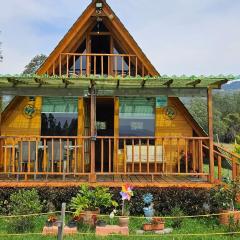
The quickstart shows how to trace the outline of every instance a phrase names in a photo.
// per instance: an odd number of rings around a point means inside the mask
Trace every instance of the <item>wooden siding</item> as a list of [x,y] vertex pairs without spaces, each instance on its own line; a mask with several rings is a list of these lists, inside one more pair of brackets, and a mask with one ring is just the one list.
[[[85,117],[84,110],[84,98],[79,96],[78,101],[78,136],[84,136],[84,121]],[[80,146],[77,156],[77,160],[79,160],[75,162],[79,163],[77,165],[77,171],[83,171],[83,165],[84,167],[83,160],[83,154],[81,154],[85,151],[84,148],[84,140],[82,139],[78,139],[77,141],[77,145]]]
[[[41,132],[41,110],[42,98],[38,96],[33,103],[37,110],[37,114],[31,119],[26,118],[23,114],[23,110],[25,105],[29,104],[29,97],[21,97],[14,105],[9,107],[3,117],[2,126],[2,136],[40,136]],[[156,108],[155,137],[193,137],[193,129],[185,113],[180,105],[175,100],[175,98],[168,98],[168,105],[175,108],[177,114],[173,120],[168,119],[164,112],[164,108]],[[191,153],[196,161],[195,168],[198,168],[198,162],[199,150],[198,152],[199,145],[193,141],[171,139],[173,140],[165,139],[163,140],[156,140],[156,145],[162,145],[164,150],[164,162],[163,167],[165,172],[173,172],[177,171],[177,164],[180,160],[181,156],[181,152],[187,149],[191,149]],[[85,121],[84,98],[79,96],[78,103],[78,137],[84,136]],[[114,171],[123,171],[124,159],[125,154],[117,149],[119,144],[118,140],[114,140]],[[84,165],[82,157],[87,157],[81,154],[87,150],[82,148],[84,148],[83,140],[79,139],[76,144],[79,146],[77,158],[74,162],[77,162],[77,171],[82,171]],[[114,136],[119,137],[119,99],[115,96],[114,103]],[[151,166],[150,167],[149,171],[152,171]],[[115,169],[117,165],[117,169]]]
[[[36,97],[34,102],[30,102],[28,97],[18,97],[18,101],[12,106],[9,107],[3,115],[3,117],[1,127],[1,135],[4,136],[29,136],[33,135],[36,136],[40,136],[41,132],[41,114],[42,98],[40,97]],[[32,118],[28,118],[24,116],[23,111],[24,107],[29,104],[33,104],[36,109],[36,113],[34,117]]]
[[[167,137],[171,136],[175,137],[179,137],[183,136],[188,137],[192,137],[193,131],[181,109],[176,104],[173,98],[168,98],[168,106],[173,107],[176,111],[176,116],[172,121],[165,115],[164,108],[156,108],[156,115],[155,136],[157,137],[161,136],[162,137]],[[165,167],[166,172],[171,172],[176,171],[177,162],[180,160],[180,152],[186,148],[186,144],[190,144],[183,140],[169,140],[165,140],[160,142],[160,140],[155,143],[158,145],[163,145],[164,153],[164,159],[165,165],[164,163],[163,169]]]

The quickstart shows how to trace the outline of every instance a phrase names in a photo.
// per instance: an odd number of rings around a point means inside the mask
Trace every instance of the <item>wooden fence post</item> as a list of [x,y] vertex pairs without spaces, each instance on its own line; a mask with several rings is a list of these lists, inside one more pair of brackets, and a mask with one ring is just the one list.
[[59,224],[58,227],[58,238],[56,239],[60,240],[63,240],[64,234],[65,219],[66,203],[62,203],[61,215],[61,219]]

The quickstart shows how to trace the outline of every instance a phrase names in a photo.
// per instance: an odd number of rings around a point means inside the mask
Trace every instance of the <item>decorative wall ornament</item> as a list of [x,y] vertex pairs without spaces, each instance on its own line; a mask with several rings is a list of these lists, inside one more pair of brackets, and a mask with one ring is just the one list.
[[34,117],[35,116],[37,112],[36,108],[32,105],[31,104],[27,104],[23,109],[23,114],[26,118],[30,119]]
[[175,108],[171,106],[168,106],[164,108],[164,114],[166,117],[167,118],[171,120],[172,120],[176,117],[177,113],[176,109]]

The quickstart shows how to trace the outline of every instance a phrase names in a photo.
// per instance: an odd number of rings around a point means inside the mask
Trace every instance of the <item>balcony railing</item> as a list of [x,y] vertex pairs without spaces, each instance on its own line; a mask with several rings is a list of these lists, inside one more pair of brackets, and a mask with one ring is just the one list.
[[140,74],[144,76],[146,72],[142,63],[138,61],[137,55],[125,54],[89,54],[67,53],[61,53],[58,62],[54,63],[52,71],[52,75],[79,76],[99,75],[102,76],[120,76],[124,77],[129,76],[135,77]]
[[[38,137],[34,136],[22,137],[14,136],[16,137],[0,137],[0,174],[1,180],[30,180],[42,179],[40,180],[75,179],[89,181],[90,175],[94,174],[98,177],[105,176],[148,176],[154,178],[160,176],[184,177],[197,178],[201,180],[207,181],[210,173],[209,168],[209,150],[208,148],[209,138],[205,137],[118,137],[100,136],[95,139],[88,137],[64,137],[66,136],[48,137],[44,136]],[[215,180],[221,181],[223,176],[223,166],[222,162],[228,159],[230,175],[235,180],[239,174],[239,162],[235,155],[226,155],[214,149],[216,173]],[[91,142],[95,141],[95,151],[91,151]]]

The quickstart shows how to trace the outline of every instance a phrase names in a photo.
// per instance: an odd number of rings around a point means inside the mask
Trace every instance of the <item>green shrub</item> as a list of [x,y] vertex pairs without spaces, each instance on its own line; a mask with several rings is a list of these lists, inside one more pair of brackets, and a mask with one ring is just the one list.
[[[134,195],[129,203],[130,205],[130,215],[143,215],[143,210],[144,204],[142,200],[142,196],[147,193],[152,193],[154,200],[154,205],[155,211],[164,215],[168,215],[172,208],[179,205],[186,215],[204,214],[205,212],[203,205],[205,202],[209,203],[210,208],[210,212],[216,213],[218,205],[214,200],[210,198],[210,190],[206,188],[179,188],[175,187],[163,188],[151,187],[153,188],[134,188]],[[39,187],[35,189],[37,189],[41,202],[44,202],[44,211],[47,212],[50,208],[46,206],[50,204],[54,205],[55,209],[61,211],[61,205],[64,201],[69,207],[72,197],[76,196],[79,190],[79,187]],[[0,201],[10,201],[10,196],[11,194],[19,191],[19,188],[10,187],[12,188],[0,188]],[[109,188],[109,192],[113,195],[113,200],[117,201],[120,206],[121,204],[121,197],[119,193],[121,190],[121,188]],[[112,209],[101,207],[101,212],[104,213],[108,212],[111,213]],[[31,190],[31,188],[24,188],[24,190]]]
[[[235,144],[234,151],[236,153],[240,155],[240,142],[239,144]],[[239,139],[239,141],[240,141],[240,140]]]
[[[10,203],[11,215],[27,215],[31,214],[40,213],[42,209],[42,205],[39,198],[37,191],[34,189],[30,190],[19,190],[19,191],[12,194],[11,193],[10,199]],[[31,231],[34,229],[35,225],[35,217],[33,216],[21,216],[17,217],[11,217],[8,223],[8,227],[7,227],[9,232],[26,232]]]
[[178,207],[174,207],[171,212],[171,216],[176,217],[178,218],[174,218],[173,217],[171,226],[174,228],[180,228],[183,222],[183,220],[182,216],[184,216],[184,214],[182,210]]
[[236,138],[236,143],[239,144],[240,144],[240,135],[237,135]]
[[94,188],[90,189],[88,185],[83,184],[82,186],[81,184],[79,191],[76,196],[72,198],[70,205],[71,209],[75,210],[75,215],[79,215],[82,211],[87,210],[95,211],[97,208],[106,207],[115,207],[118,205],[116,201],[112,200],[113,195],[109,192],[109,188],[99,187]]

